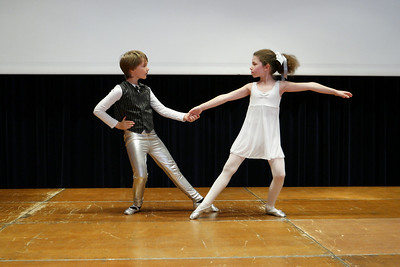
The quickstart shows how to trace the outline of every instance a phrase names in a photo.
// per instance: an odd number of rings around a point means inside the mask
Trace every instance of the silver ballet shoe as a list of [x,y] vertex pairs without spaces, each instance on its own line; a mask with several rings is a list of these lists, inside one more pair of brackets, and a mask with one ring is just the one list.
[[[207,211],[205,212],[218,212],[220,211],[217,207],[212,204],[210,207],[211,208]],[[193,202],[193,205],[194,209],[198,209],[196,208],[202,203],[200,202]]]
[[138,207],[134,205],[132,205],[132,206],[125,210],[124,213],[126,215],[131,215],[140,211],[140,207]]
[[286,215],[283,211],[279,210],[274,207],[271,207],[267,205],[265,207],[266,214],[267,214],[279,217],[286,217]]
[[204,208],[199,209],[199,207],[194,210],[190,216],[191,221],[192,220],[196,220],[195,219],[199,218],[202,213],[210,212],[212,209],[212,205]]

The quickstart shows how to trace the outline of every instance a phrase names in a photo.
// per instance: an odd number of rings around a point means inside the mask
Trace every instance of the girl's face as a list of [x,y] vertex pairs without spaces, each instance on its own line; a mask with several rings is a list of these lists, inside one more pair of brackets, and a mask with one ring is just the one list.
[[267,71],[267,66],[263,66],[262,62],[260,60],[257,56],[253,56],[252,61],[251,68],[250,66],[251,74],[254,78],[256,78],[265,75]]
[[143,60],[141,64],[136,67],[131,73],[131,76],[140,79],[146,79],[149,69],[147,60]]

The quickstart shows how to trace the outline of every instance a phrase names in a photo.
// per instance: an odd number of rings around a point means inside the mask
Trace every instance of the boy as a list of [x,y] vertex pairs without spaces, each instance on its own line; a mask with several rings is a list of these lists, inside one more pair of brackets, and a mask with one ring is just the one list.
[[[120,60],[120,67],[125,76],[126,80],[119,85],[116,85],[106,97],[98,103],[94,110],[95,115],[112,128],[116,128],[124,131],[124,139],[131,166],[133,171],[133,204],[124,213],[128,216],[140,211],[143,201],[144,190],[148,175],[146,161],[148,153],[154,160],[165,172],[178,188],[192,200],[195,209],[202,202],[203,198],[190,184],[181,173],[177,165],[163,143],[154,131],[154,127],[152,109],[153,109],[161,115],[168,118],[180,121],[186,121],[193,122],[200,116],[191,116],[165,107],[155,96],[149,87],[139,82],[139,79],[146,79],[149,69],[147,65],[148,61],[147,56],[141,51],[133,50],[125,53]],[[105,112],[115,103],[115,119]],[[219,211],[216,207],[212,206],[209,211]]]

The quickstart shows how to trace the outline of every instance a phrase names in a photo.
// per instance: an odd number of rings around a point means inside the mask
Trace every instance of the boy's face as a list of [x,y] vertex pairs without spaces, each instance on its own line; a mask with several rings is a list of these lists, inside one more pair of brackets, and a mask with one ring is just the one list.
[[139,79],[146,79],[149,69],[147,60],[145,60],[143,59],[141,64],[138,65],[135,69],[131,71],[131,77],[133,77]]

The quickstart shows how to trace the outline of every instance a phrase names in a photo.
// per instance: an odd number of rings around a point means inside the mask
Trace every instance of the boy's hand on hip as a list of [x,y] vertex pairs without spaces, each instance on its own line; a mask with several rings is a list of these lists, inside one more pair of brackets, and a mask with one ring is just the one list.
[[115,127],[116,128],[122,130],[126,130],[132,128],[135,123],[132,121],[126,120],[126,115],[120,123],[119,121]]

